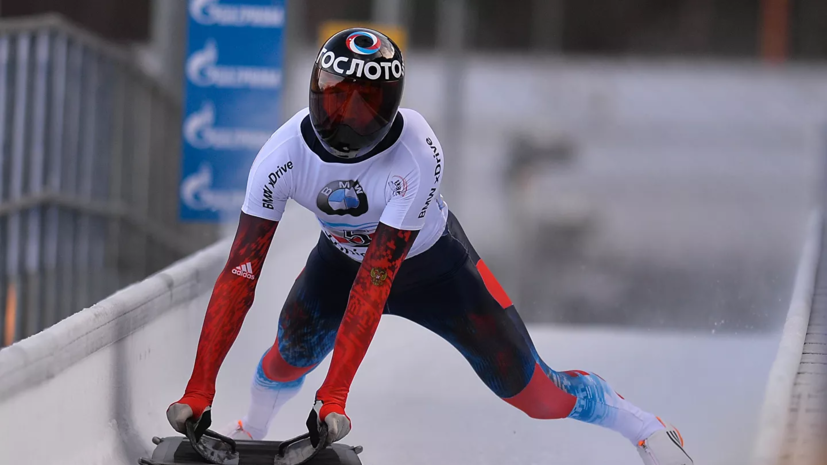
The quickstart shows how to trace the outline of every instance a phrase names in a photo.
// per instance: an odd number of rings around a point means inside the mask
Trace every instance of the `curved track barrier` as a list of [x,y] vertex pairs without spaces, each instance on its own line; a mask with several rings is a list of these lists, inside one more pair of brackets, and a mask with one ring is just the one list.
[[[169,403],[179,398],[190,375],[206,307],[216,278],[226,262],[231,241],[228,237],[138,282],[32,336],[0,350],[0,447],[3,451],[2,463],[57,465],[77,464],[94,465],[136,464],[139,457],[150,455],[153,448],[152,436],[175,435],[163,414]],[[318,227],[312,217],[303,216],[290,205],[285,215],[288,221],[279,228],[278,237],[291,247],[274,247],[262,276],[268,285],[260,285],[256,305],[259,309],[247,317],[241,337],[260,336],[261,345],[240,342],[230,353],[219,378],[218,405],[226,406],[226,399],[237,399],[239,407],[245,402],[250,376],[261,353],[271,343],[278,311],[273,311],[272,298],[286,293],[318,236]],[[223,407],[221,413],[235,416],[237,408]]]
[[[768,378],[764,402],[762,409],[753,457],[753,465],[777,465],[781,462],[784,445],[791,435],[808,433],[802,431],[796,432],[790,425],[793,396],[796,384],[801,372],[801,367],[816,290],[818,275],[827,272],[820,264],[822,260],[823,220],[820,213],[814,213],[811,218],[805,243],[797,271],[793,293],[777,353]],[[792,465],[796,462],[784,462]]]
[[[167,364],[162,359],[172,351],[189,352],[194,348],[191,336],[162,334],[164,326],[179,333],[184,325],[199,329],[203,311],[203,300],[197,299],[211,288],[227,256],[229,241],[225,240],[187,258],[137,284],[131,286],[33,336],[0,351],[0,418],[14,420],[0,422],[0,437],[6,442],[4,456],[12,463],[135,463],[135,457],[147,453],[140,446],[150,438],[137,437],[144,419],[160,432],[162,414],[151,418],[136,412],[145,410],[148,405],[136,405],[136,400],[153,403],[153,397],[138,391],[150,383],[136,383],[137,379],[163,379],[164,372],[173,368],[173,361]],[[189,331],[197,338],[198,331]],[[164,411],[159,404],[155,410]],[[168,320],[179,320],[177,325]]]

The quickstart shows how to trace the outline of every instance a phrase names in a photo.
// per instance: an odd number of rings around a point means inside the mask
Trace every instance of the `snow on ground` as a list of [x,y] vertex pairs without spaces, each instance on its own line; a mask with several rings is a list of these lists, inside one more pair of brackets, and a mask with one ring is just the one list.
[[[398,317],[385,317],[354,383],[347,408],[355,429],[343,442],[366,447],[361,458],[366,465],[474,464],[632,465],[640,462],[634,449],[619,434],[570,420],[534,421],[491,394],[460,355],[438,337]],[[769,366],[777,346],[777,335],[732,335],[688,333],[661,333],[602,328],[533,326],[529,329],[542,356],[555,369],[586,369],[601,374],[626,398],[676,424],[687,441],[687,450],[699,465],[735,465],[747,462]],[[249,381],[260,356],[274,340],[279,309],[292,281],[281,277],[297,275],[318,235],[306,233],[313,219],[292,208],[277,232],[277,243],[290,245],[272,253],[262,274],[255,302],[238,340],[220,372],[213,414],[215,428],[239,419],[247,409]],[[303,391],[282,410],[271,431],[270,439],[281,439],[303,433],[305,419],[312,405],[314,392],[324,378],[329,359],[309,375]]]

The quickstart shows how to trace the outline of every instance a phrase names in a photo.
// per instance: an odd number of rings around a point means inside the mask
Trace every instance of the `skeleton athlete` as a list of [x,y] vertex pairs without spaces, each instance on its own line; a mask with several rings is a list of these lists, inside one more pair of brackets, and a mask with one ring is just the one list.
[[186,419],[208,422],[218,370],[237,336],[253,300],[257,279],[289,198],[316,214],[321,228],[320,238],[282,307],[275,343],[261,358],[252,382],[249,413],[229,431],[236,438],[263,439],[280,407],[298,391],[307,375],[332,351],[332,361],[310,414],[309,429],[327,425],[329,442],[337,441],[350,432],[351,422],[345,411],[350,386],[383,314],[401,316],[438,334],[463,354],[483,382],[501,399],[536,419],[574,419],[612,429],[632,441],[646,465],[691,465],[677,429],[619,396],[600,376],[583,370],[555,371],[541,359],[513,303],[470,243],[459,222],[441,198],[440,188],[446,161],[437,137],[423,117],[412,109],[399,108],[406,70],[400,50],[388,37],[378,31],[360,28],[341,31],[330,38],[319,52],[311,74],[309,107],[299,112],[276,131],[260,151],[251,168],[239,225],[225,268],[217,279],[204,321],[192,375],[182,398],[170,406],[166,413],[173,428],[184,433]]

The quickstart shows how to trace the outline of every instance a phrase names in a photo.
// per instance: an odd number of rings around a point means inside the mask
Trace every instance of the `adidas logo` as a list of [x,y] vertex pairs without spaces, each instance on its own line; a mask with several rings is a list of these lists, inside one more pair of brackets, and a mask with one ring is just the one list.
[[256,276],[253,273],[250,262],[247,262],[246,264],[235,267],[232,271],[233,274],[252,280],[256,280]]

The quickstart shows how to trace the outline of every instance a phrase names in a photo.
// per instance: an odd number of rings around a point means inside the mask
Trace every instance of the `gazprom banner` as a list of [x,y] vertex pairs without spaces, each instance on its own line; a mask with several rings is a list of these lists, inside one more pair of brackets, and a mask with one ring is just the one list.
[[283,33],[285,18],[285,0],[188,0],[188,49],[185,69],[186,79],[186,99],[184,107],[182,173],[179,191],[181,220],[215,222],[236,219],[244,197],[247,175],[255,155],[279,125],[282,81]]

